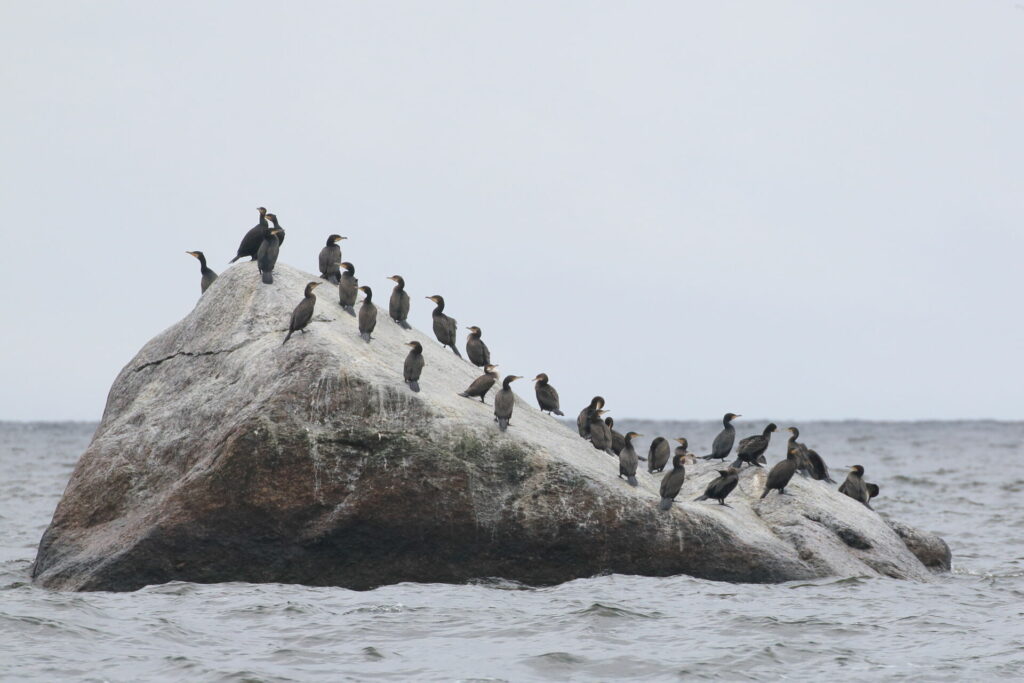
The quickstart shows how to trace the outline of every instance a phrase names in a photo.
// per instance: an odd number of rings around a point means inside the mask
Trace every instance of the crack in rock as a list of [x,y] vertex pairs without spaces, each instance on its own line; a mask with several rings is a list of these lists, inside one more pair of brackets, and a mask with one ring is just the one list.
[[180,351],[165,357],[145,363],[133,369],[133,372],[138,372],[150,367],[159,365],[167,361],[180,356],[195,357],[216,355],[233,352],[251,343],[254,340],[247,340],[227,349],[197,352],[184,351]]

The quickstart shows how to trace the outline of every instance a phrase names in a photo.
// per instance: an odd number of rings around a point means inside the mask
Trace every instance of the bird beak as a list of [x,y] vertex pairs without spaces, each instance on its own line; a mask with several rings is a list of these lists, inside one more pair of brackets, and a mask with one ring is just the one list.
[[646,435],[640,434],[635,434],[635,437],[643,437]]

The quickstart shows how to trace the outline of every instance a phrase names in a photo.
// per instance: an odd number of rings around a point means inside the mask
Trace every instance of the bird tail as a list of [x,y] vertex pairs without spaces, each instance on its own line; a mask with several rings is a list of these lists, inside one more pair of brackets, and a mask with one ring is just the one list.
[[371,339],[371,336],[369,332],[363,332],[359,334],[361,335],[360,336],[365,342],[370,343]]
[[761,496],[760,495],[760,499],[764,499],[768,494],[771,489],[770,489],[766,487]]
[[738,458],[732,463],[731,467],[739,469],[742,465],[744,461],[740,458]]
[[702,495],[694,499],[694,502],[697,502],[706,500],[710,497],[707,495]]
[[273,271],[262,271],[262,282],[265,284],[273,284]]
[[834,484],[836,483],[827,473],[824,478],[824,481]]
[[766,464],[767,462],[765,457],[763,454],[758,457],[757,462],[761,464]]
[[659,507],[660,510],[669,510],[673,503],[673,498],[662,498]]
[[632,486],[638,486],[638,482],[635,476],[633,475],[628,475],[627,478],[627,482]]
[[340,279],[337,275],[333,274],[329,275],[328,275],[326,279],[332,284],[336,285],[340,283]]
[[400,327],[407,330],[412,329],[410,325],[404,320],[400,320],[402,321],[397,321]]
[[469,392],[460,392],[458,395],[462,397],[472,398],[471,397],[468,393]]
[[408,380],[407,383],[411,390],[415,392],[419,392],[420,388],[417,380]]
[[701,456],[701,459],[705,460],[709,460],[716,459],[716,456],[713,454],[708,454],[710,455]]
[[287,334],[282,343],[283,346],[287,341],[288,341],[291,336],[293,332],[292,330],[289,330],[288,334]]
[[506,418],[497,418],[499,429],[502,431],[506,431],[510,421]]
[[564,413],[560,410],[557,409],[551,412],[553,412],[553,414],[560,416],[564,416]]
[[240,254],[238,254],[228,262],[230,263],[228,264],[236,262],[242,255]]
[[456,356],[459,356],[457,357],[462,358],[462,356],[458,349],[454,346],[451,347]]
[[343,310],[344,310],[353,316],[357,316],[353,306],[347,305],[344,306],[342,306]]

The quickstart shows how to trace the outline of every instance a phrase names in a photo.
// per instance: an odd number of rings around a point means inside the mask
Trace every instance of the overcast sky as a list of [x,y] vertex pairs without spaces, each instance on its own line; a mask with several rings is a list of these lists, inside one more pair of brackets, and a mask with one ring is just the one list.
[[198,266],[184,250],[204,250],[220,272],[265,204],[289,232],[280,260],[315,272],[317,253],[329,232],[348,235],[344,250],[363,282],[387,292],[391,273],[404,274],[413,297],[412,323],[429,331],[429,294],[442,293],[461,326],[478,324],[504,371],[525,375],[546,371],[573,415],[594,393],[604,393],[615,416],[716,419],[727,411],[768,418],[1021,418],[1024,339],[1024,2],[476,2],[4,2],[0,3],[0,203],[3,243],[0,419],[97,419],[115,375],[147,340],[188,313],[198,296]]

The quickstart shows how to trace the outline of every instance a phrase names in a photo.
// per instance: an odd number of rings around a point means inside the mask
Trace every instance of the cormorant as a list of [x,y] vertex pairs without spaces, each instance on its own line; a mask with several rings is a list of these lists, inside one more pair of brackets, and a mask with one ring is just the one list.
[[680,437],[674,440],[679,444],[675,449],[675,455],[679,455],[682,459],[681,462],[686,463],[695,464],[695,458],[688,450],[688,439]]
[[470,398],[479,398],[482,403],[486,403],[485,398],[486,394],[497,381],[498,375],[496,371],[497,365],[489,365],[485,367],[485,373],[475,379],[465,391],[458,395]]
[[658,472],[662,472],[668,463],[671,453],[671,449],[668,441],[664,438],[659,436],[652,441],[649,448],[648,463],[648,471],[651,473]]
[[466,341],[466,346],[467,356],[473,364],[479,367],[483,367],[490,364],[490,354],[488,348],[481,338],[482,332],[480,328],[476,326],[472,326],[467,328],[470,332]]
[[868,486],[863,480],[864,468],[859,465],[854,465],[850,470],[846,480],[840,485],[838,490],[842,493],[862,503],[871,510],[870,502],[871,495]]
[[505,431],[510,424],[510,420],[513,410],[515,397],[509,385],[514,381],[521,378],[520,376],[509,375],[504,378],[502,388],[497,393],[494,400],[494,410],[495,420],[498,424],[500,430]]
[[798,446],[793,446],[791,441],[790,446],[787,450],[787,458],[775,464],[768,474],[764,490],[760,498],[762,499],[766,497],[770,491],[774,489],[778,490],[780,495],[785,494],[785,488],[789,483],[800,465],[800,452]]
[[625,444],[619,455],[619,477],[625,476],[628,483],[633,486],[638,486],[636,476],[639,460],[638,456],[632,443],[632,439],[642,435],[632,431],[624,434]]
[[342,262],[339,267],[345,270],[341,273],[338,287],[339,293],[339,302],[343,310],[354,316],[356,315],[354,307],[358,292],[358,280],[355,276],[355,270],[354,265],[349,262]]
[[279,244],[282,245],[285,238],[285,231],[279,224],[276,215],[271,213],[267,213],[266,218],[272,223],[274,228],[280,229],[279,240]]
[[706,460],[715,459],[723,460],[728,456],[732,449],[735,438],[735,428],[730,422],[741,415],[730,413],[726,413],[723,418],[723,430],[716,437],[713,443],[711,454],[701,457]]
[[258,224],[249,230],[244,236],[237,250],[236,256],[229,262],[232,263],[246,256],[250,256],[252,260],[256,260],[256,254],[263,240],[264,235],[264,231],[268,226],[266,215],[268,210],[263,207],[257,207],[260,217]]
[[[541,411],[563,416],[565,415],[560,409],[558,393],[554,387],[549,384],[549,378],[545,373],[541,373],[534,378],[535,383],[535,391],[538,404]],[[467,343],[467,351],[469,351],[469,347]]]
[[442,296],[438,295],[426,297],[437,305],[432,313],[433,325],[433,330],[438,341],[444,346],[450,347],[457,357],[462,357],[456,346],[457,324],[456,320],[443,312],[445,307],[445,302]]
[[738,470],[731,466],[723,470],[718,470],[719,477],[714,480],[707,486],[703,495],[693,500],[700,501],[710,499],[714,499],[718,501],[720,505],[730,506],[724,502],[725,498],[736,488],[739,479]]
[[404,362],[404,377],[405,381],[412,391],[419,392],[420,388],[418,382],[425,364],[422,353],[423,349],[422,345],[417,341],[410,341],[406,345],[412,347]]
[[731,466],[735,468],[740,468],[744,462],[760,467],[766,461],[763,455],[769,445],[771,433],[776,431],[777,427],[774,423],[770,423],[764,430],[761,435],[750,436],[740,441],[737,450],[737,459]]
[[337,242],[348,238],[335,234],[331,234],[326,241],[326,246],[322,248],[319,254],[319,269],[321,277],[336,285],[340,280],[340,270],[339,265],[342,259],[342,251]]
[[605,423],[611,431],[612,439],[612,451],[618,456],[625,444],[624,436],[619,432],[614,429],[614,422],[613,418],[609,416],[610,417],[605,418]]
[[612,443],[611,428],[603,421],[602,415],[608,411],[600,409],[594,411],[590,418],[590,430],[591,442],[594,448],[607,452],[611,455],[616,455],[612,449]]
[[205,255],[200,251],[186,251],[186,253],[191,255],[199,260],[200,264],[201,280],[201,293],[204,293],[209,287],[218,277],[217,273],[208,267]]
[[[659,506],[661,510],[669,510],[680,491],[685,479],[685,468],[684,464],[685,452],[685,445],[681,454],[678,448],[672,459],[672,470],[664,475],[661,482],[660,489],[661,501]],[[686,439],[677,439],[685,443]]]
[[358,327],[361,338],[368,343],[371,341],[371,334],[375,327],[377,316],[377,311],[376,307],[372,302],[372,289],[368,286],[362,286],[358,289],[364,292],[365,296],[358,314]]
[[812,467],[809,459],[807,456],[807,450],[805,445],[797,441],[799,434],[799,430],[795,427],[786,428],[791,434],[787,444],[787,458],[792,450],[797,464],[797,470],[803,477],[809,477],[812,472]]
[[869,499],[873,499],[873,498],[878,496],[880,491],[878,485],[871,483],[866,483],[867,491],[868,489]]
[[404,329],[412,329],[406,320],[410,309],[410,298],[407,292],[405,292],[405,282],[403,277],[399,275],[393,275],[388,278],[396,283],[391,295],[389,303],[389,314],[392,320]]
[[[269,228],[265,231],[263,240],[258,249],[257,254],[257,264],[264,284],[273,284],[273,272],[279,254],[280,244],[280,238],[283,232],[280,228]],[[273,214],[267,214],[269,219]]]
[[821,456],[814,449],[805,449],[805,455],[809,462],[811,469],[810,476],[816,480],[823,480],[829,483],[836,483],[829,475],[828,467]]
[[286,343],[295,331],[301,331],[305,334],[305,328],[311,320],[314,312],[316,297],[313,290],[322,283],[316,282],[309,282],[305,287],[303,300],[296,306],[292,313],[289,325],[289,330],[282,344]]
[[593,413],[602,408],[605,404],[605,400],[600,396],[595,396],[587,407],[582,410],[578,416],[577,423],[579,435],[584,438],[590,438],[590,420]]

